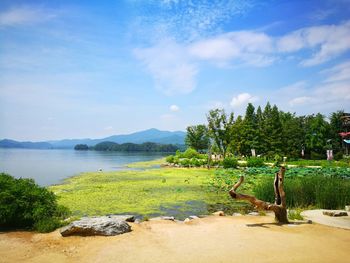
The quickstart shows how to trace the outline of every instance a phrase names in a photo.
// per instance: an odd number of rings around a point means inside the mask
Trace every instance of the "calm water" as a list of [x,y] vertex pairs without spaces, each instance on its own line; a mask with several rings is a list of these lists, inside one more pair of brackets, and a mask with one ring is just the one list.
[[0,172],[5,172],[15,177],[32,178],[39,184],[45,186],[60,183],[63,179],[82,172],[103,170],[104,171],[110,171],[124,169],[125,164],[142,161],[146,161],[160,158],[167,154],[153,153],[132,153],[110,152],[85,151],[63,150],[43,150],[21,149],[0,149]]

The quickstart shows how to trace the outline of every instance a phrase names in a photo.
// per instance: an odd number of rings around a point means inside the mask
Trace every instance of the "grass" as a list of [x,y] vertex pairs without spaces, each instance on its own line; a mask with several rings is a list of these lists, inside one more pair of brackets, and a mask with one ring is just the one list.
[[133,170],[110,172],[94,172],[86,173],[67,179],[64,184],[49,187],[58,197],[58,203],[67,206],[74,214],[80,216],[87,215],[124,214],[128,213],[150,217],[152,216],[167,215],[181,219],[191,215],[197,215],[206,214],[223,209],[239,209],[246,205],[232,201],[227,193],[222,191],[218,192],[214,192],[208,191],[205,184],[214,171],[201,168],[192,169],[180,168],[162,168],[158,169]]
[[130,168],[141,169],[145,169],[149,168],[158,167],[166,162],[165,158],[159,158],[161,159],[157,159],[149,161],[137,162],[131,163],[126,165],[126,167]]
[[299,208],[295,208],[297,209],[289,210],[288,211],[288,219],[291,220],[302,220],[304,219],[302,215],[301,214],[301,213],[303,210]]

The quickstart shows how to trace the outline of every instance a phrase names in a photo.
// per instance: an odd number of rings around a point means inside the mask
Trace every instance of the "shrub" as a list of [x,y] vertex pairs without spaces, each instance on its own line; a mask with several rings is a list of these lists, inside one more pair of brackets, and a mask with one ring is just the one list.
[[31,179],[16,179],[9,175],[1,173],[0,176],[0,227],[21,228],[28,228],[35,229],[39,231],[49,232],[60,226],[60,219],[66,217],[69,213],[68,209],[57,205],[56,196],[45,188],[39,186]]
[[199,154],[196,150],[192,148],[188,148],[182,155],[183,158],[189,158],[187,159],[195,158],[199,156]]
[[236,159],[232,157],[227,157],[223,160],[222,165],[224,166],[222,167],[226,169],[229,168],[237,168],[238,164],[238,163],[237,159]]
[[334,154],[334,160],[337,160],[338,161],[342,159],[343,158],[343,154],[342,151],[340,151]]
[[263,159],[254,157],[252,157],[248,159],[247,162],[247,166],[250,167],[260,167],[264,166],[264,162]]
[[180,165],[184,167],[189,167],[190,163],[190,160],[186,158],[184,158],[180,160]]
[[166,157],[166,162],[169,163],[174,163],[174,156],[172,155],[170,155]]
[[310,159],[315,160],[319,160],[326,159],[326,154],[323,154],[315,152],[311,152],[310,157]]

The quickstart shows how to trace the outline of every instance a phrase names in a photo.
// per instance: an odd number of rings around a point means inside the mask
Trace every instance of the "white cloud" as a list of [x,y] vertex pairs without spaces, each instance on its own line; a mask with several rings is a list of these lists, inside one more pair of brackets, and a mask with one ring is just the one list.
[[179,111],[181,109],[176,105],[172,105],[169,107],[170,111],[175,112]]
[[312,86],[308,85],[305,81],[301,81],[281,89],[279,94],[286,94],[281,98],[287,98],[289,106],[295,109],[302,105],[306,105],[314,111],[323,111],[326,109],[332,111],[349,108],[350,102],[350,61],[346,61],[326,70],[319,72],[326,78],[320,80],[319,83]]
[[314,101],[312,97],[304,96],[300,97],[297,97],[290,100],[289,103],[290,106],[297,106],[302,105],[313,102]]
[[3,26],[15,26],[22,25],[33,24],[46,21],[54,18],[58,15],[50,10],[47,10],[41,7],[40,7],[19,6],[21,7],[17,7],[9,9],[0,13],[0,27]]
[[347,21],[338,25],[328,25],[309,27],[297,30],[277,39],[276,44],[278,52],[296,52],[303,49],[309,49],[313,51],[313,55],[309,58],[300,61],[302,66],[314,66],[330,60],[350,50],[350,21]]
[[242,106],[245,106],[246,104],[256,102],[258,99],[259,98],[248,93],[242,93],[237,96],[232,98],[230,105],[234,108],[238,108]]
[[224,62],[222,61],[238,60],[244,63],[255,66],[265,66],[271,64],[275,58],[269,54],[273,51],[272,46],[273,43],[270,37],[263,33],[251,31],[238,31],[236,32],[232,32],[192,43],[188,48],[191,55],[198,59]]
[[329,76],[323,81],[326,82],[330,82],[341,81],[350,80],[350,61],[346,61],[331,68],[320,72]]
[[183,47],[172,41],[167,40],[149,48],[141,48],[133,50],[136,57],[142,61],[146,69],[152,76],[154,80],[156,88],[168,95],[181,94],[186,94],[191,92],[196,86],[196,77],[198,70],[195,64],[189,61],[188,56],[186,56],[186,52]]

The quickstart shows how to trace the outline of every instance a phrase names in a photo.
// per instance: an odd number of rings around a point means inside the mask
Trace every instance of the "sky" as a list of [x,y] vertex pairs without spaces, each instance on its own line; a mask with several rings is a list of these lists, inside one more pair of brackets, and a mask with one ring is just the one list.
[[174,131],[185,130],[187,126],[206,123],[206,115],[210,109],[221,108],[238,116],[243,114],[248,103],[264,107],[268,101],[283,110],[302,115],[320,112],[326,116],[337,110],[350,111],[350,0],[274,0],[269,1],[239,0],[166,0],[60,1],[56,0],[38,1],[0,0],[0,138],[37,141],[70,138],[101,138],[116,134],[125,134],[151,128]]

